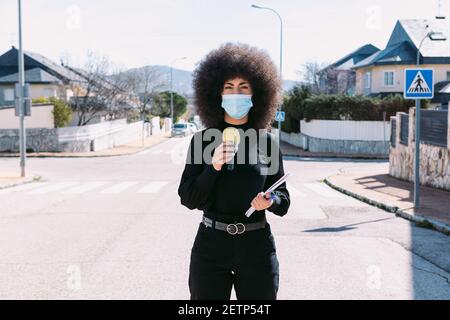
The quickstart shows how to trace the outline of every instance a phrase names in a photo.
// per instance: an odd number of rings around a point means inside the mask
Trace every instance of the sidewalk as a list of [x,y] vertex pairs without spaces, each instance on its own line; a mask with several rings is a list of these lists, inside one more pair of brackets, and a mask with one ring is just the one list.
[[420,223],[426,226],[430,226],[445,233],[450,234],[450,191],[441,190],[424,186],[420,186],[420,205],[418,209],[414,209],[414,204],[413,200],[414,192],[414,183],[401,180],[388,175],[387,170],[389,164],[365,164],[358,167],[341,169],[339,174],[333,175],[326,178],[325,182],[332,187],[344,193],[363,201],[399,215],[409,220]]
[[[170,138],[170,133],[162,133],[164,134],[147,137],[144,141],[144,147],[142,144],[142,140],[140,139],[136,141],[110,149],[92,152],[41,152],[27,153],[27,157],[47,157],[70,158],[76,158],[103,157],[127,155],[133,154],[151,147],[164,141]],[[20,168],[18,167],[17,172],[8,172],[0,171],[0,189],[6,188],[36,181],[43,179],[40,175],[32,173],[28,173],[26,177],[20,177]],[[14,153],[0,152],[0,157],[19,157],[20,153]]]
[[29,183],[35,181],[39,181],[42,177],[36,174],[32,173],[28,173],[26,177],[21,177],[20,174],[20,167],[18,167],[16,172],[8,172],[0,171],[0,190],[4,188],[10,187],[26,183]]
[[368,154],[340,154],[332,153],[316,152],[312,152],[306,151],[296,146],[287,143],[282,140],[280,145],[283,156],[306,157],[316,157],[339,158],[348,158],[371,159],[388,159],[388,154],[384,157],[376,156]]
[[[85,152],[37,152],[27,153],[27,157],[62,157],[60,158],[69,157],[104,157],[113,156],[128,155],[136,153],[143,150],[160,143],[170,138],[170,133],[161,133],[163,134],[151,136],[144,139],[144,147],[142,144],[142,139],[136,140],[136,141],[109,149],[99,151]],[[0,152],[0,157],[19,157],[20,153]],[[2,176],[0,172],[0,178]]]

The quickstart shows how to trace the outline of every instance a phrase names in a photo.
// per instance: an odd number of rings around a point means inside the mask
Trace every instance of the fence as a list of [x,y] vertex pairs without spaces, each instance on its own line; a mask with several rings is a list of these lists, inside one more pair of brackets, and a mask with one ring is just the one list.
[[395,140],[397,127],[396,119],[393,116],[391,119],[391,131],[390,140],[391,146],[395,147],[396,145],[396,138]]
[[[450,190],[450,141],[449,114],[447,110],[421,110],[420,154],[419,171],[420,183],[426,185],[446,190]],[[397,128],[397,130],[392,130],[393,140],[391,138],[391,146],[389,156],[389,174],[395,177],[413,182],[414,173],[415,139],[415,108],[410,108],[409,114],[397,113],[396,116],[391,118],[391,124]]]
[[401,121],[400,122],[401,125],[400,130],[400,138],[399,142],[404,145],[408,145],[409,131],[409,118],[408,114],[400,114]]
[[421,127],[420,138],[421,142],[429,144],[438,146],[447,147],[447,142],[448,114],[448,110],[421,110]]

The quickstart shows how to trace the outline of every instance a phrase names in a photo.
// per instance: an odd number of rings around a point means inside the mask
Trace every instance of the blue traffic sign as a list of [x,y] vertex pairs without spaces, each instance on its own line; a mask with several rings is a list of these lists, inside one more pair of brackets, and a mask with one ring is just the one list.
[[276,114],[276,121],[279,121],[284,122],[285,118],[285,112],[283,111],[277,111]]
[[434,97],[433,69],[419,68],[413,69],[405,69],[404,86],[404,99],[430,99]]

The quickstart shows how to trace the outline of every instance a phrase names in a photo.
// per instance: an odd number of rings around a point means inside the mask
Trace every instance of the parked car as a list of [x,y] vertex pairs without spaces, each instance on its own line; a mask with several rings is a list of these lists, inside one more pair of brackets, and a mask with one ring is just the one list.
[[195,133],[197,130],[196,126],[191,123],[177,123],[173,125],[171,135],[173,136],[171,137],[178,136],[187,136],[187,135]]

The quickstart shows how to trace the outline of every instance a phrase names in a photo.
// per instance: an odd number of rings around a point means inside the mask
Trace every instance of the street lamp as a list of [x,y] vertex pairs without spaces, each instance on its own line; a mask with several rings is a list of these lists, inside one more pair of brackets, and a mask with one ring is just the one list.
[[173,60],[170,65],[170,87],[171,105],[171,121],[173,126],[174,119],[173,102],[173,63],[179,60],[184,60],[188,58],[186,57],[181,57]]
[[[264,7],[252,4],[251,7],[257,9],[261,9],[268,10],[274,13],[278,16],[280,23],[280,63],[279,61],[280,69],[280,77],[282,81],[282,62],[283,42],[283,22],[281,17],[279,13],[273,9],[272,8]],[[278,120],[278,124],[279,136],[281,135],[281,120]],[[278,106],[278,111],[281,111],[281,105]]]
[[[421,99],[416,99],[415,104],[416,104],[415,131],[415,146],[414,169],[414,207],[418,208],[420,204],[419,197],[420,175],[419,176],[420,160],[420,128],[421,114],[420,110],[421,106]],[[420,65],[420,50],[424,42],[427,38],[433,41],[444,41],[447,39],[443,33],[430,31],[426,35],[421,41],[417,49],[416,64],[418,68]]]

